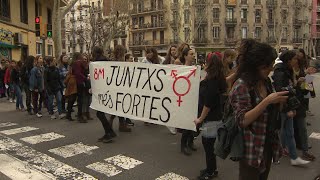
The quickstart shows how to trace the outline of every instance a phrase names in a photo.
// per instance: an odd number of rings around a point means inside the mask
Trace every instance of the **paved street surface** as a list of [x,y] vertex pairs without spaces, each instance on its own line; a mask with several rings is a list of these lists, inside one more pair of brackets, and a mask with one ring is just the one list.
[[[16,112],[14,104],[1,98],[0,103],[0,180],[15,179],[38,179],[102,179],[125,180],[171,180],[196,179],[200,170],[205,167],[204,152],[199,138],[195,141],[199,150],[190,157],[186,157],[180,153],[180,134],[172,136],[166,127],[154,125],[146,126],[141,122],[136,122],[132,133],[120,133],[116,130],[118,136],[113,143],[106,144],[97,142],[97,139],[103,135],[103,130],[100,123],[96,118],[85,125],[77,122],[70,122],[64,119],[50,120],[47,112],[41,119],[29,115],[25,112]],[[320,172],[320,133],[320,113],[319,109],[320,103],[319,98],[311,99],[311,110],[316,115],[307,119],[312,125],[308,127],[308,132],[311,136],[310,140],[311,150],[316,156],[317,160],[304,167],[294,167],[290,166],[288,157],[282,158],[280,165],[273,165],[270,175],[270,180],[313,180]],[[217,179],[226,180],[233,180],[238,178],[238,164],[228,160],[223,161],[218,159],[219,175]],[[320,96],[320,75],[316,75],[315,86],[318,96]],[[118,126],[117,122],[114,127]]]

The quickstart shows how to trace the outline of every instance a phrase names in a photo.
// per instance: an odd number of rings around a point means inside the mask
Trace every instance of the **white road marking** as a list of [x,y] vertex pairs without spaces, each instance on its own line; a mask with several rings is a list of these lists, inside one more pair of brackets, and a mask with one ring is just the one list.
[[27,163],[31,167],[45,174],[49,174],[56,178],[53,179],[68,179],[95,180],[95,178],[88,174],[84,173],[77,169],[61,162],[47,155],[37,151],[29,147],[17,142],[12,139],[2,135],[0,135],[0,149],[1,151]]
[[3,174],[12,179],[17,180],[26,180],[24,179],[33,180],[50,180],[54,179],[54,177],[47,174],[44,174],[36,170],[19,160],[9,155],[5,154],[0,154],[0,170]]
[[0,128],[14,126],[19,124],[8,122],[4,122],[6,123],[0,123]]
[[115,156],[105,159],[106,162],[122,168],[128,170],[133,168],[143,163],[144,162],[125,156],[120,154],[120,155]]
[[309,137],[311,138],[320,140],[320,133],[317,133],[313,132]]
[[52,149],[51,149],[48,151],[57,155],[62,156],[62,157],[67,158],[84,153],[90,154],[91,152],[89,151],[100,148],[97,146],[91,146],[85,145],[81,142],[73,144],[72,144],[56,148]]
[[190,180],[187,178],[174,173],[168,173],[164,175],[157,178],[155,179],[158,180]]
[[27,132],[39,129],[40,128],[31,127],[27,126],[25,127],[12,129],[1,131],[0,132],[1,133],[8,135],[11,135],[20,133]]
[[94,163],[87,166],[86,167],[97,172],[104,174],[108,177],[111,177],[116,175],[122,172],[121,170],[117,169],[118,168],[110,164],[103,162],[96,162],[98,163]]
[[52,132],[50,133],[42,134],[34,136],[32,136],[19,139],[21,140],[31,144],[39,144],[37,143],[52,141],[60,138],[64,138],[65,136]]

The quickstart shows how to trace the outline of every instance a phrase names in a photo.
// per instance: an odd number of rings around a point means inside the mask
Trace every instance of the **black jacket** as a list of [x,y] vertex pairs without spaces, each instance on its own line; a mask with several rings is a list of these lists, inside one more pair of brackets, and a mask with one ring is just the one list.
[[62,85],[61,85],[59,69],[58,68],[54,66],[49,66],[51,67],[46,68],[44,75],[44,79],[45,87],[49,95],[50,94],[54,94],[58,92],[61,89]]
[[11,71],[11,77],[10,78],[12,83],[19,85],[20,85],[20,75],[18,70],[13,68]]
[[274,73],[272,77],[273,81],[274,81],[273,83],[274,87],[277,92],[283,91],[282,88],[287,87],[292,83],[289,82],[293,82],[292,75],[292,73],[284,63],[279,63],[275,65],[274,69]]

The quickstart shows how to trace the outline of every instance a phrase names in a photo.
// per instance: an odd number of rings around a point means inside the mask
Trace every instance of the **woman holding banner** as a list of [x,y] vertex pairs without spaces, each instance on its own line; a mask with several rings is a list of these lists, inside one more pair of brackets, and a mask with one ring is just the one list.
[[[194,141],[194,132],[190,130],[179,130],[182,131],[181,144],[181,152],[186,155],[189,156],[192,154],[191,151],[195,151],[197,150],[194,146],[193,139]],[[179,57],[179,62],[177,60],[174,64],[182,62],[181,63],[186,66],[192,66],[195,60],[195,55],[193,50],[189,48],[185,48],[182,52],[180,58]]]
[[223,105],[222,98],[224,94],[227,90],[227,84],[223,68],[223,64],[219,55],[214,53],[209,53],[206,60],[206,64],[205,70],[207,74],[204,80],[200,82],[199,101],[198,116],[199,118],[195,120],[195,124],[199,125],[203,123],[202,128],[203,128],[202,135],[202,143],[205,150],[206,162],[206,169],[200,171],[200,175],[198,179],[202,180],[209,179],[218,175],[216,159],[216,155],[214,153],[214,144],[216,139],[217,131],[217,126],[222,118],[223,114]]
[[[97,140],[101,142],[107,143],[111,142],[116,135],[112,128],[112,127],[109,122],[107,118],[106,117],[105,113],[100,111],[97,111],[96,115],[101,122],[103,126],[105,133],[105,135]],[[104,56],[103,55],[103,49],[97,46],[93,48],[92,55],[94,60],[97,61],[108,61],[108,59]]]

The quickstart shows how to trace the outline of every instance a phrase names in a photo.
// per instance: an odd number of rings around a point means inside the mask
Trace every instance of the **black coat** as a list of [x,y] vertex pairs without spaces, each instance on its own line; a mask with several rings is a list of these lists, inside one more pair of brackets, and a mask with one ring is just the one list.
[[62,85],[61,85],[59,69],[58,68],[54,66],[51,66],[45,69],[44,78],[45,87],[49,95],[54,94],[58,92],[61,89]]

